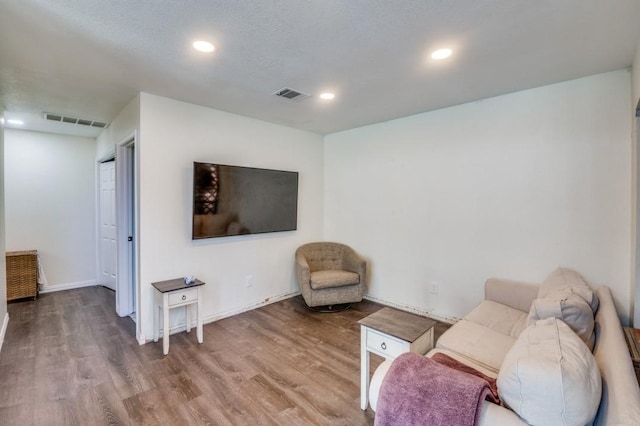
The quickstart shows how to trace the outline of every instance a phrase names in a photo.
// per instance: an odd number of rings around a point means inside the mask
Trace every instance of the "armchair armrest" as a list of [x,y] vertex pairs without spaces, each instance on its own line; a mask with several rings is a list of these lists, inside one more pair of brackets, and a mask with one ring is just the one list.
[[485,284],[485,300],[489,300],[506,305],[524,312],[529,312],[532,302],[536,299],[540,285],[511,280],[496,278],[489,278]]
[[299,252],[296,252],[295,257],[295,266],[297,278],[299,283],[310,283],[310,269],[307,261],[303,254]]
[[343,264],[343,268],[346,270],[360,274],[359,275],[361,280],[362,285],[366,279],[366,261],[361,257],[357,253],[351,249],[349,249],[344,252]]

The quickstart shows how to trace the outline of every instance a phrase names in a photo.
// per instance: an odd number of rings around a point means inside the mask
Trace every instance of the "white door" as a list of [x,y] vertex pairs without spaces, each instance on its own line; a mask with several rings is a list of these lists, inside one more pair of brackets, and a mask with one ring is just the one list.
[[100,281],[99,283],[115,291],[116,285],[116,214],[115,179],[115,161],[100,163],[99,169],[100,181]]

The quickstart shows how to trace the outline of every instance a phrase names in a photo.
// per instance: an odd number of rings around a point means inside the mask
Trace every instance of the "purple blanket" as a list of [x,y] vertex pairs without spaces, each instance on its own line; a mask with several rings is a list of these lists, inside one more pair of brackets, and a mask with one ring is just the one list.
[[426,357],[413,353],[404,353],[394,360],[381,385],[374,425],[381,426],[401,425],[460,426],[475,426],[484,398],[494,401],[488,382],[477,376],[450,368]]

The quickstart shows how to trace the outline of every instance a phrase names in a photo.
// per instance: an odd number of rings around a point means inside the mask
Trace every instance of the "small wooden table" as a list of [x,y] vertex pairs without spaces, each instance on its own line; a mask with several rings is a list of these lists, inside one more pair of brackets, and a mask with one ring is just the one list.
[[393,360],[402,353],[409,352],[424,354],[434,347],[434,328],[436,321],[417,315],[391,308],[385,307],[357,322],[361,325],[361,409],[366,411],[368,404],[370,357],[370,353],[378,354],[388,360]]
[[169,315],[170,309],[185,306],[186,312],[186,331],[190,333],[191,327],[191,309],[192,305],[196,304],[197,324],[197,337],[198,343],[203,343],[202,315],[200,287],[206,283],[196,279],[194,283],[185,284],[184,277],[165,281],[152,283],[152,286],[156,289],[154,301],[154,342],[158,342],[160,325],[159,316],[162,311],[163,319],[163,354],[167,355],[169,351]]

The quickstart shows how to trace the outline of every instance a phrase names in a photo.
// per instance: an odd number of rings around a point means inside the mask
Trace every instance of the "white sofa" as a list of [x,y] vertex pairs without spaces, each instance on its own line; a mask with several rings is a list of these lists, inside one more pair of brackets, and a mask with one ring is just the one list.
[[[532,321],[528,317],[534,301],[538,299],[541,286],[502,279],[489,279],[485,285],[485,299],[474,310],[444,333],[437,342],[436,347],[425,355],[430,357],[439,351],[491,377],[498,378],[498,388],[501,395],[499,374],[506,356]],[[593,369],[597,365],[602,381],[600,403],[593,407],[597,412],[593,425],[640,425],[640,391],[626,344],[620,321],[615,308],[609,288],[601,286],[595,293],[600,301],[594,320],[595,345],[593,351]],[[509,408],[483,401],[478,425],[524,425],[529,424]],[[376,411],[381,384],[391,365],[391,361],[385,361],[378,367],[371,381],[369,397],[372,409]],[[549,397],[554,401],[561,400],[549,390]],[[579,342],[589,359],[588,347]],[[529,410],[539,408],[528,406]]]

